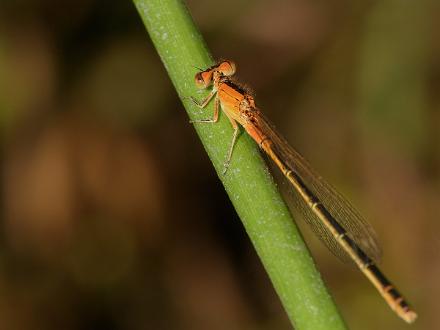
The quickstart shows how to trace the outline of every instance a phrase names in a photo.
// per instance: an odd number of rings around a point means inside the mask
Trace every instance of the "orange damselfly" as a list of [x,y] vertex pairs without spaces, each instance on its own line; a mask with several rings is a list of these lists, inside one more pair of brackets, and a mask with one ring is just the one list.
[[224,173],[229,166],[234,148],[241,125],[280,170],[292,187],[295,206],[319,237],[332,252],[343,259],[352,260],[377,289],[391,308],[406,322],[411,323],[416,319],[417,315],[397,290],[376,265],[381,253],[373,230],[354,207],[338,192],[310,167],[306,160],[285,141],[275,130],[273,126],[255,105],[253,97],[231,79],[237,69],[234,62],[226,60],[196,74],[195,82],[198,87],[203,89],[213,86],[207,98],[200,102],[193,98],[193,102],[201,108],[205,108],[214,97],[215,103],[213,118],[192,121],[196,123],[214,123],[218,121],[220,108],[229,119],[234,130],[232,140],[224,166]]

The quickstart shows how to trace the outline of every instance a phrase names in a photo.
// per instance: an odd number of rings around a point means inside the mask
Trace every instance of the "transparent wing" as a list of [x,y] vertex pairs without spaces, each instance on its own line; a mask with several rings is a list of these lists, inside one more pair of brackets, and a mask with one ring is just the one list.
[[[256,116],[257,124],[268,137],[273,140],[275,152],[284,160],[288,167],[299,176],[309,189],[339,224],[346,230],[348,235],[374,262],[378,263],[381,258],[381,250],[378,243],[377,237],[372,227],[350,203],[318,174],[314,171],[305,159],[296,151],[280,136],[275,131],[272,124],[260,113]],[[304,219],[311,227],[314,232],[332,253],[344,261],[352,260],[327,228],[308,206],[304,200],[294,189],[289,189],[293,204],[294,210],[301,214]]]

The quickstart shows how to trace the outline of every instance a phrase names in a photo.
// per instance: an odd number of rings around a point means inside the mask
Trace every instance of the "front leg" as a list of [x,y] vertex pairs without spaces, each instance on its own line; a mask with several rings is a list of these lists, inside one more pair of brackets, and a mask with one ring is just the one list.
[[217,91],[214,87],[209,94],[204,100],[200,102],[195,98],[191,96],[190,98],[194,104],[198,106],[198,107],[202,109],[206,107],[206,106],[214,96],[216,93]]
[[[191,120],[190,123],[215,123],[218,121],[219,115],[219,100],[217,96],[215,99],[214,109],[214,113],[212,118],[195,120]],[[198,106],[203,109],[209,102],[212,98],[216,92],[212,93],[212,91],[208,96],[203,102],[203,103],[199,105],[196,101],[196,100],[192,98],[193,102]]]

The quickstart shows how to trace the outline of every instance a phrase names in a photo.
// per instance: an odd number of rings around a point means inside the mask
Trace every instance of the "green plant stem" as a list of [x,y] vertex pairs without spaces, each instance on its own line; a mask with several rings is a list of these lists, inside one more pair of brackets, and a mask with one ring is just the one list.
[[[282,198],[260,155],[258,148],[247,134],[242,133],[235,148],[230,168],[224,176],[222,172],[226,154],[231,142],[232,128],[225,115],[215,124],[196,124],[195,128],[256,250],[275,288],[290,319],[297,329],[345,329],[345,326],[315,267],[306,247]],[[209,118],[213,113],[213,104],[202,110],[196,107],[187,97],[192,96],[202,99],[208,93],[198,94],[194,84],[194,76],[197,71],[196,67],[206,68],[213,64],[212,58],[186,7],[180,0],[133,0],[170,77],[191,119]]]

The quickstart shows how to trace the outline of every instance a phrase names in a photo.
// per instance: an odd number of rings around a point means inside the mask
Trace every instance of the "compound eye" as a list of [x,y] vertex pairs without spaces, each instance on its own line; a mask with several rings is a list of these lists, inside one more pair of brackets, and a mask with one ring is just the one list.
[[195,83],[198,88],[206,88],[210,85],[212,78],[212,74],[213,73],[204,71],[205,72],[200,72],[195,75]]
[[234,62],[229,60],[227,60],[222,62],[221,62],[218,67],[218,71],[220,71],[223,75],[227,76],[231,76],[235,74],[236,70],[236,66]]
[[202,77],[201,73],[197,73],[195,76],[195,83],[197,87],[203,87],[204,85],[204,81]]

